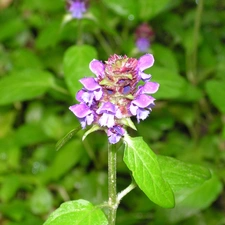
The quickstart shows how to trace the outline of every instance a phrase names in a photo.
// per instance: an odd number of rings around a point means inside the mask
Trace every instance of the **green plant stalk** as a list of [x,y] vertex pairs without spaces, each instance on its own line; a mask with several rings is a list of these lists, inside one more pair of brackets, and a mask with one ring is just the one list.
[[190,64],[190,68],[189,79],[192,83],[193,84],[197,84],[197,59],[198,51],[199,33],[201,24],[201,20],[203,11],[204,0],[198,0],[198,3],[196,12],[194,28],[193,35],[193,46],[192,55],[191,53],[189,59]]
[[116,213],[118,205],[117,200],[117,194],[116,179],[117,161],[117,151],[116,144],[108,144],[108,205],[109,209],[108,218],[109,225],[115,225],[116,219]]

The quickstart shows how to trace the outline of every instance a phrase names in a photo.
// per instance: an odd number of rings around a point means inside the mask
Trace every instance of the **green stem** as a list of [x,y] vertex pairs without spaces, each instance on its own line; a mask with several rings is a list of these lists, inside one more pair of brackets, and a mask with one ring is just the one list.
[[200,29],[201,21],[203,10],[204,0],[198,0],[197,10],[196,12],[194,28],[193,37],[193,49],[192,54],[190,54],[189,60],[191,69],[190,67],[189,80],[194,84],[198,83],[197,82],[196,77],[197,79],[197,55],[198,51],[199,33]]
[[109,144],[108,147],[108,196],[108,202],[109,210],[108,219],[109,225],[115,225],[116,219],[116,213],[118,205],[117,200],[116,180],[116,176],[117,158],[117,152],[116,145],[114,144]]

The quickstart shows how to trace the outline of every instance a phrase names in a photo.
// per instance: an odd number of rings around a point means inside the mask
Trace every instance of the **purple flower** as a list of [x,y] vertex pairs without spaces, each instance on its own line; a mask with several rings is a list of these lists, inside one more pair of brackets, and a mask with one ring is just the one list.
[[136,40],[136,45],[140,52],[147,52],[150,46],[150,41],[149,39],[144,37],[141,37]]
[[151,96],[146,95],[144,94],[140,94],[132,101],[130,107],[129,107],[131,114],[137,116],[137,120],[139,124],[141,118],[141,120],[142,120],[146,119],[149,114],[151,110],[151,107],[154,106],[154,101],[155,99]]
[[138,66],[137,64],[138,69],[138,73],[140,77],[143,81],[149,81],[151,77],[152,76],[144,73],[143,72],[144,70],[151,67],[154,63],[154,58],[152,54],[146,54],[142,56],[138,61]]
[[107,126],[109,128],[113,127],[115,125],[115,121],[114,117],[118,115],[117,110],[115,105],[110,102],[105,102],[107,103],[103,103],[96,112],[98,113],[96,114],[102,114],[102,115],[99,120],[99,124],[102,126]]
[[98,77],[99,77],[103,78],[105,74],[104,69],[105,69],[105,65],[101,62],[98,60],[95,59],[91,61],[89,65],[90,70]]
[[150,26],[146,23],[141,23],[137,28],[135,32],[136,46],[139,50],[141,52],[147,52],[150,46],[151,42],[154,38],[154,32],[151,26]]
[[[114,54],[104,63],[95,59],[90,62],[89,67],[92,72],[96,75],[96,78],[92,77],[87,78],[87,77],[80,80],[84,88],[77,92],[76,99],[81,103],[76,105],[71,106],[70,109],[78,118],[81,124],[82,128],[84,128],[88,125],[94,124],[99,129],[103,130],[107,133],[109,142],[113,144],[117,143],[125,133],[124,127],[127,126],[134,127],[129,121],[131,116],[136,116],[138,122],[147,118],[151,111],[155,100],[151,95],[158,91],[159,85],[158,83],[149,81],[151,76],[142,72],[146,69],[152,66],[154,62],[153,54],[145,54],[138,60],[134,58],[129,58],[126,56],[119,56]],[[138,86],[139,80],[142,80],[146,83]]]
[[81,19],[83,16],[83,15],[86,11],[87,10],[85,2],[82,0],[72,0],[68,2],[68,9],[70,13],[71,13],[73,18]]
[[94,98],[97,101],[101,99],[103,93],[102,91],[102,87],[98,84],[94,78],[90,77],[91,78],[84,78],[79,81],[83,84],[84,88],[77,93],[76,98],[78,101],[87,103],[89,107],[90,106],[91,106],[93,102]]
[[70,110],[74,113],[76,117],[78,117],[79,120],[83,129],[87,126],[85,125],[91,125],[94,120],[94,114],[92,110],[85,104],[81,103],[82,104],[77,104],[69,107]]
[[108,129],[107,133],[108,139],[111,144],[114,144],[118,142],[125,133],[125,132],[124,128],[120,127],[122,126],[116,125],[113,127]]

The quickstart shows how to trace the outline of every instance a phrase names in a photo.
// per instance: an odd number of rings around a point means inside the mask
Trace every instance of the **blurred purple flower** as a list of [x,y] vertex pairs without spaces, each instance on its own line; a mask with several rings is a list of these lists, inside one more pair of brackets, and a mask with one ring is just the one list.
[[140,52],[147,52],[150,46],[150,41],[149,39],[144,37],[141,37],[136,40],[136,45]]
[[84,13],[86,12],[87,8],[86,2],[83,0],[69,0],[68,3],[68,10],[71,14],[73,18],[81,19],[82,18]]
[[139,50],[141,52],[148,52],[151,42],[154,38],[154,32],[152,28],[146,23],[142,23],[144,24],[139,25],[136,30],[135,33],[136,42],[136,46]]

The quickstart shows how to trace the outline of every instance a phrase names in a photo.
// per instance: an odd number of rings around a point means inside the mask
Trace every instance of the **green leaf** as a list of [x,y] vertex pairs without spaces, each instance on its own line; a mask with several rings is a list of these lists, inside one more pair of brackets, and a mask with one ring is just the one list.
[[130,15],[134,17],[135,19],[137,16],[137,12],[138,14],[137,8],[138,10],[138,4],[136,0],[128,0],[130,1],[124,0],[114,0],[106,1],[108,0],[103,0],[104,4],[112,10],[118,15],[126,17],[130,16]]
[[63,225],[61,224],[70,225],[105,225],[109,224],[104,214],[99,208],[95,207],[89,202],[81,199],[82,200],[71,201],[63,203],[60,207],[50,215],[48,219],[44,224],[45,225]]
[[126,144],[125,148],[124,157],[124,161],[128,167],[132,172],[132,174],[137,184],[143,192],[147,195],[150,200],[159,205],[166,208],[170,208],[174,207],[174,196],[172,191],[168,183],[163,179],[159,164],[158,163],[157,158],[155,154],[143,140],[141,137],[132,138],[126,135],[124,139]]
[[[175,72],[178,72],[179,70],[178,64],[174,51],[173,51],[169,48],[166,47],[162,45],[156,44],[155,43],[152,47],[153,52],[155,60],[158,63],[162,66]],[[163,54],[163,58],[162,56]]]
[[60,140],[58,141],[56,145],[56,149],[57,151],[63,147],[75,134],[81,130],[81,126],[78,126],[78,127],[72,130],[68,133]]
[[30,201],[30,205],[31,209],[34,214],[41,214],[49,212],[53,205],[53,197],[51,193],[47,188],[43,187],[38,187],[34,192],[31,197]]
[[205,86],[206,90],[207,93],[209,97],[212,102],[217,108],[220,112],[225,113],[225,106],[224,102],[225,90],[225,80],[209,80],[211,81],[207,81]]
[[139,0],[138,3],[139,3],[138,6],[140,7],[139,12],[139,17],[143,20],[150,20],[148,19],[152,18],[158,14],[165,9],[169,0],[157,0],[159,1],[151,0]]
[[170,223],[174,224],[191,216],[195,214],[201,210],[205,209],[208,207],[217,199],[223,188],[223,185],[216,175],[213,175],[211,179],[207,180],[203,185],[198,186],[195,188],[188,189],[184,190],[177,194],[176,195],[176,205],[174,209],[167,210],[159,209],[157,217],[161,219],[160,224],[166,224]]
[[50,167],[46,172],[44,175],[45,176],[44,179],[51,180],[56,180],[63,176],[66,173],[73,167],[78,163],[81,158],[83,153],[83,149],[80,141],[78,140],[72,140],[72,141],[63,146],[62,150],[57,152],[55,157]]
[[152,81],[155,81],[159,83],[160,85],[159,91],[153,96],[157,99],[172,99],[177,98],[183,95],[188,84],[185,79],[178,74],[172,70],[163,68],[161,67],[154,66],[150,69],[148,69],[148,70],[152,76]]
[[20,186],[21,182],[18,176],[16,175],[8,175],[7,177],[6,175],[3,181],[2,185],[0,189],[0,198],[3,202],[7,202],[12,198],[14,197],[16,193]]
[[81,83],[78,81],[82,78],[89,76],[94,76],[92,72],[91,72],[89,68],[89,64],[92,60],[96,58],[97,56],[96,50],[92,47],[87,45],[82,45],[84,46],[75,46],[71,47],[67,50],[65,54],[63,63],[64,65],[64,70],[66,83],[72,96],[74,97],[75,95],[82,87]]
[[196,186],[201,184],[207,180],[211,178],[211,174],[209,170],[207,168],[197,165],[185,163],[170,157],[162,156],[157,154],[157,158],[160,165],[163,177],[170,185],[173,191],[175,192],[179,191],[183,189],[192,188]]
[[100,126],[95,124],[96,125],[93,125],[90,129],[86,131],[82,138],[83,141],[90,133],[91,133],[98,130],[101,130]]
[[3,105],[12,103],[18,101],[30,100],[43,94],[50,88],[53,83],[53,78],[51,74],[47,72],[38,70],[26,70],[15,74],[3,77],[0,81],[0,105]]

